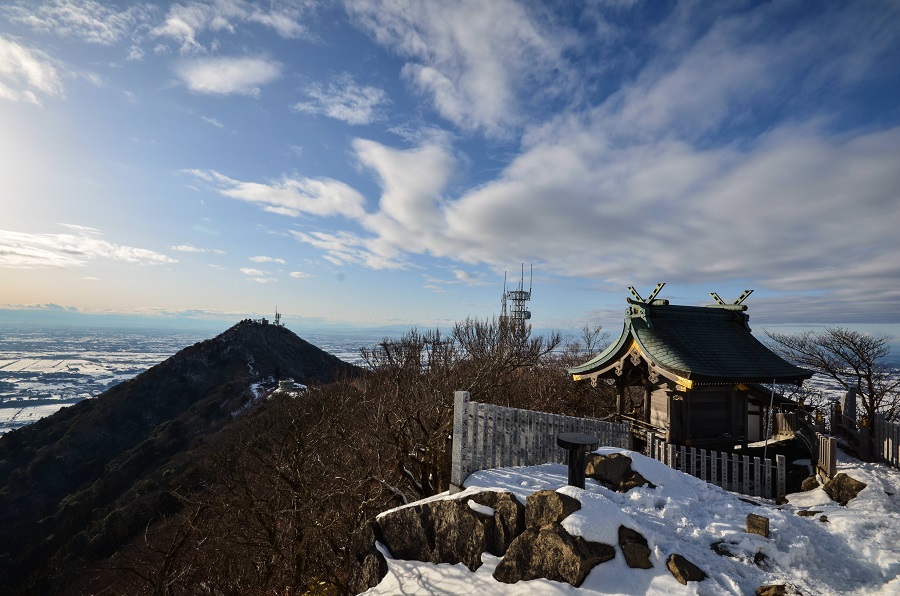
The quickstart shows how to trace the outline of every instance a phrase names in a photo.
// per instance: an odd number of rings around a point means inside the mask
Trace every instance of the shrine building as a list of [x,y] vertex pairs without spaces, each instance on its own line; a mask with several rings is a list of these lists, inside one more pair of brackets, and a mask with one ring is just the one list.
[[[616,386],[618,419],[631,419],[637,436],[663,435],[669,443],[716,448],[727,448],[761,439],[767,412],[776,394],[774,388],[779,384],[800,385],[814,373],[789,363],[752,336],[743,302],[752,290],[747,291],[732,304],[727,304],[712,292],[716,303],[708,306],[677,306],[656,298],[662,286],[661,282],[646,301],[631,287],[622,335],[602,353],[582,365],[567,369],[575,381],[590,380],[593,385],[603,381]],[[628,387],[643,387],[643,403],[627,415],[623,410]],[[783,404],[788,401],[777,395],[777,402]]]

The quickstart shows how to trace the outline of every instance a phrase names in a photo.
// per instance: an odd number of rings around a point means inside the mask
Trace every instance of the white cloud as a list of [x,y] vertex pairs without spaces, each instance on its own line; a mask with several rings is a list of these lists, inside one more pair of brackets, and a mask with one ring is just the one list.
[[151,265],[176,263],[176,260],[151,250],[115,244],[100,238],[101,234],[97,229],[71,225],[66,225],[74,232],[70,234],[37,234],[0,230],[0,266],[15,268],[34,268],[53,267],[62,268],[85,265],[90,261],[98,259],[111,259],[130,263]]
[[258,57],[216,57],[214,58],[198,58],[183,61],[176,66],[176,75],[190,90],[198,93],[227,95],[236,94],[258,97],[260,93],[260,86],[273,82],[281,76],[281,65],[274,61]]
[[201,120],[206,123],[219,128],[224,128],[223,123],[216,118],[213,117],[201,116]]
[[411,60],[403,68],[403,75],[421,92],[431,97],[436,109],[444,118],[467,130],[481,129],[491,134],[505,134],[507,129],[522,123],[521,109],[525,103],[519,94],[529,82],[549,97],[561,92],[567,83],[571,69],[563,55],[576,41],[574,35],[553,25],[537,5],[528,6],[511,0],[480,1],[476,0],[448,3],[426,3],[402,0],[386,4],[372,0],[358,0],[346,3],[348,11],[360,26],[369,31],[377,41]]
[[58,68],[51,59],[39,51],[29,49],[0,35],[0,98],[12,101],[23,101],[41,106],[39,95],[55,98],[65,98],[64,89]]
[[208,51],[197,39],[205,31],[235,33],[239,24],[253,23],[272,29],[281,37],[290,38],[303,36],[308,34],[307,28],[302,24],[301,20],[311,5],[301,1],[286,0],[275,3],[259,3],[242,0],[213,0],[206,2],[194,1],[174,4],[169,10],[163,23],[152,29],[151,36],[170,38],[181,44],[181,54],[195,53]]
[[336,180],[303,178],[299,179],[285,178],[276,183],[266,184],[233,180],[213,170],[186,170],[186,172],[212,185],[215,190],[224,196],[248,202],[260,204],[267,211],[295,217],[305,214],[324,216],[342,215],[348,217],[361,217],[364,213],[365,198],[350,186]]
[[144,4],[135,4],[123,10],[118,10],[110,5],[90,0],[53,0],[36,5],[34,1],[20,2],[0,10],[8,14],[11,21],[29,26],[38,31],[62,36],[78,38],[90,43],[101,45],[113,45],[128,36],[139,26],[147,22],[156,10],[155,6]]
[[302,279],[314,277],[312,275],[307,273],[298,271],[290,272],[290,276],[293,278]]
[[262,263],[270,263],[285,264],[285,260],[278,258],[271,257],[267,256],[255,256],[248,259],[253,262]]
[[241,268],[240,271],[244,274],[250,276],[263,276],[267,274],[263,271],[258,269],[250,268]]
[[170,249],[175,251],[189,253],[200,253],[225,254],[225,251],[218,249],[211,249],[196,247],[192,245],[179,245],[175,246],[171,246]]
[[302,113],[319,114],[354,125],[368,124],[383,117],[380,107],[389,102],[386,93],[381,89],[375,87],[358,85],[349,74],[343,73],[328,84],[327,89],[320,84],[313,84],[306,89],[306,93],[313,101],[299,102],[293,105],[294,110]]

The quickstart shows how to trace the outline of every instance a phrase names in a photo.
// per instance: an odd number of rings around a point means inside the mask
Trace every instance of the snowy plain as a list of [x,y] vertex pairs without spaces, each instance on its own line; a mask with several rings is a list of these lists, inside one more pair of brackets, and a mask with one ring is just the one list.
[[[633,459],[633,469],[655,484],[656,488],[641,487],[622,494],[611,491],[589,478],[584,490],[567,486],[566,466],[555,464],[479,471],[468,478],[464,492],[430,498],[458,499],[483,489],[512,491],[524,504],[527,495],[542,489],[556,489],[580,500],[583,507],[561,523],[571,534],[616,546],[619,524],[637,530],[649,540],[653,569],[629,569],[619,551],[614,559],[593,568],[580,588],[548,580],[536,580],[504,585],[491,577],[500,558],[485,554],[482,566],[473,573],[462,565],[430,564],[392,559],[388,551],[379,545],[388,560],[388,575],[366,595],[420,594],[497,596],[538,594],[557,595],[609,594],[628,595],[752,595],[760,585],[788,584],[804,595],[870,594],[875,595],[900,594],[900,471],[878,464],[861,462],[840,452],[837,469],[868,485],[845,507],[831,500],[822,488],[789,495],[785,505],[729,492],[677,471],[640,454],[616,448],[600,448],[597,453],[624,453]],[[707,580],[681,585],[667,570],[665,561],[671,553],[680,553],[709,574]],[[770,538],[746,533],[746,517],[752,513],[770,518]],[[727,543],[733,557],[718,555],[710,546],[719,540]],[[805,517],[797,514],[804,509],[819,512]]]

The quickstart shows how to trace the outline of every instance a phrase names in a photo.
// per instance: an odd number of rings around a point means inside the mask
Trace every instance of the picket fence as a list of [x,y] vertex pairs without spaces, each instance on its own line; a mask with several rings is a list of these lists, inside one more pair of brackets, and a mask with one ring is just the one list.
[[885,463],[896,468],[900,468],[900,424],[886,421],[883,414],[877,414],[874,427],[875,435],[875,460]]
[[499,406],[471,401],[469,392],[457,391],[454,395],[454,410],[451,479],[451,490],[460,490],[469,475],[480,470],[503,467],[540,465],[546,463],[565,463],[566,451],[556,445],[557,434],[565,432],[579,432],[597,436],[601,445],[628,449],[632,448],[631,423],[616,423]]
[[786,494],[786,459],[784,455],[777,455],[774,470],[772,460],[729,453],[669,444],[656,436],[651,442],[651,457],[673,468],[730,491],[752,496],[771,498],[781,498]]

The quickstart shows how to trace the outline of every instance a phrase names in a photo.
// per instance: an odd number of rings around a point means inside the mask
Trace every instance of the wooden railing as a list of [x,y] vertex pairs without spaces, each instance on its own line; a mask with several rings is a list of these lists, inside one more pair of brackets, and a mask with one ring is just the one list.
[[836,474],[836,464],[837,440],[834,436],[829,436],[816,432],[817,442],[817,451],[816,458],[817,460],[816,471],[827,479],[833,478]]
[[669,444],[662,440],[654,439],[651,451],[651,456],[672,468],[691,475],[727,490],[747,495],[768,498],[782,498],[786,492],[786,457],[778,454],[774,465],[771,459],[762,460],[758,457],[742,456],[737,454]]
[[454,395],[454,413],[451,476],[451,490],[461,489],[466,478],[472,473],[480,470],[502,467],[539,465],[546,463],[565,463],[565,451],[556,445],[556,436],[563,432],[582,432],[598,437],[600,445],[632,449],[631,427],[629,423],[613,423],[595,419],[572,417],[480,403],[471,401],[469,392],[457,391]]
[[900,468],[900,424],[886,421],[884,414],[877,414],[874,428],[875,434],[874,455],[876,460],[892,466],[896,468]]

